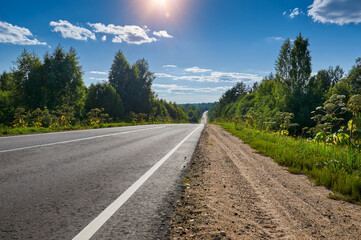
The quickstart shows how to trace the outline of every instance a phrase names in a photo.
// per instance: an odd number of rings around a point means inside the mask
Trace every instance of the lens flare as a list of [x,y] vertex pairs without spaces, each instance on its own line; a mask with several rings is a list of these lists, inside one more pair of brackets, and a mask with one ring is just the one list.
[[167,3],[167,0],[150,0],[154,2],[151,4],[156,5],[157,5],[161,7],[165,7]]
[[134,7],[139,11],[139,16],[148,20],[150,19],[160,21],[167,19],[169,21],[178,21],[183,13],[184,15],[185,7],[190,0],[133,0]]

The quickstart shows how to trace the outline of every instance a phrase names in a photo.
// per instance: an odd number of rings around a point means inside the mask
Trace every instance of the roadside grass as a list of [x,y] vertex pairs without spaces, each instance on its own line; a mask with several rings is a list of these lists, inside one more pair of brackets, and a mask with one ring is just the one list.
[[302,173],[314,180],[316,184],[324,186],[334,191],[334,195],[329,198],[347,200],[352,202],[356,201],[361,202],[361,158],[360,149],[350,148],[343,148],[332,145],[326,145],[320,144],[304,139],[296,139],[292,137],[285,136],[275,133],[266,132],[248,128],[238,124],[227,122],[218,122],[214,124],[220,125],[226,130],[241,139],[262,154],[268,156],[281,165],[288,167],[288,171],[292,173],[298,174]]
[[183,179],[182,182],[183,185],[189,185],[191,181],[189,177],[187,177]]
[[159,124],[163,124],[168,122],[147,122],[137,123],[133,122],[129,123],[125,122],[121,122],[119,123],[103,123],[92,125],[86,126],[82,125],[78,125],[62,127],[51,128],[37,127],[20,127],[14,128],[0,125],[0,136],[15,135],[27,134],[36,133],[57,132],[62,131],[81,130],[88,129],[107,128],[114,127],[131,126],[140,125]]

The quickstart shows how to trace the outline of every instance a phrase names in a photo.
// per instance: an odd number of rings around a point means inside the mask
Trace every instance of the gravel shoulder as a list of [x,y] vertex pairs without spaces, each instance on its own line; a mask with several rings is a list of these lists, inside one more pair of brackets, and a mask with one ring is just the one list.
[[177,203],[167,234],[165,239],[360,239],[361,233],[361,206],[342,201],[337,201],[327,198],[332,192],[321,186],[316,185],[303,175],[294,175],[268,157],[258,154],[251,148],[236,137],[225,131],[219,126],[207,125],[204,130],[190,166],[188,178],[184,182],[186,187]]

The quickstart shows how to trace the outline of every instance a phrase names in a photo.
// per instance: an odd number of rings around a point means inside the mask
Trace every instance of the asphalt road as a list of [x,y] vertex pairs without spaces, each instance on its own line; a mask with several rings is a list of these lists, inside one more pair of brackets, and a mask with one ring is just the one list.
[[154,125],[101,129],[7,137],[0,138],[0,239],[71,239],[77,236],[77,239],[111,239],[161,239],[165,231],[179,192],[186,167],[190,160],[203,128],[204,124],[172,124],[170,125]]

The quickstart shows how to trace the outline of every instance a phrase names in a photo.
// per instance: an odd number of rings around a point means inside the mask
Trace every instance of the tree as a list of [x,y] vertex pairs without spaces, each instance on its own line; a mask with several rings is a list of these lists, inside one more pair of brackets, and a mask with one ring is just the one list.
[[240,99],[244,96],[249,92],[249,88],[242,82],[238,82],[237,84],[230,89],[225,92],[221,97],[217,106],[216,111],[216,115],[219,117],[224,117],[227,109],[225,109],[226,105],[227,105],[234,102],[238,99]]
[[172,103],[165,103],[165,108],[166,108],[169,115],[172,119],[177,120],[178,120],[177,117],[177,112],[176,112],[177,110]]
[[150,113],[151,118],[154,118],[159,121],[163,121],[168,119],[170,117],[168,112],[165,106],[166,101],[162,99],[155,99],[153,103],[153,108],[151,114]]
[[327,92],[331,86],[331,77],[328,71],[326,70],[321,70],[317,73],[316,77],[317,85],[319,93],[323,93],[323,94]]
[[50,110],[54,110],[63,105],[73,106],[77,115],[79,116],[85,94],[85,86],[82,77],[82,73],[81,66],[79,66],[77,55],[75,49],[71,48],[67,53],[60,45],[54,51],[52,55],[45,53],[43,71],[44,76],[45,98],[45,104]]
[[125,84],[125,92],[124,101],[127,113],[131,112],[136,113],[141,113],[140,109],[142,108],[141,103],[142,105],[142,92],[139,75],[140,75],[138,67],[134,64],[129,71],[128,74],[127,80]]
[[350,97],[352,94],[352,86],[348,83],[348,79],[343,79],[329,89],[329,91],[326,96],[327,96],[327,98],[331,97],[333,94],[342,95],[346,96],[345,100],[347,101]]
[[149,113],[151,110],[151,99],[154,98],[154,94],[151,88],[154,78],[155,78],[153,73],[149,71],[149,66],[148,62],[144,59],[139,59],[135,64],[138,70],[138,76],[139,92],[140,106],[139,111],[145,113]]
[[308,49],[309,43],[308,39],[304,39],[300,33],[294,42],[293,47],[291,51],[291,68],[290,72],[291,84],[291,88],[297,92],[304,91],[312,72],[311,61],[310,51]]
[[8,124],[12,121],[14,113],[14,109],[13,106],[14,104],[11,90],[12,86],[12,78],[11,74],[4,72],[3,73],[0,77],[0,124]]
[[290,40],[286,40],[281,49],[278,60],[276,62],[276,74],[277,78],[281,83],[285,83],[288,87],[287,91],[281,91],[286,94],[284,97],[280,97],[280,99],[287,99],[287,107],[282,111],[293,113],[295,117],[294,121],[300,125],[299,126],[313,124],[309,119],[310,106],[308,99],[308,87],[312,69],[311,66],[311,59],[310,52],[308,49],[309,44],[308,39],[304,39],[300,33],[291,46]]
[[274,92],[277,88],[277,91],[280,90],[276,85],[280,84],[280,86],[285,83],[282,83],[278,82],[274,79],[268,79],[268,77],[265,77],[258,87],[257,92],[256,90],[255,95],[254,112],[261,115],[265,118],[270,118],[274,116],[278,111],[283,111],[279,107],[277,103],[277,97],[281,97],[282,95],[275,96]]
[[3,91],[9,91],[10,89],[10,85],[12,80],[11,78],[11,74],[8,73],[4,71],[2,75],[0,77],[0,90]]
[[45,93],[43,74],[42,76],[43,70],[43,66],[39,59],[34,64],[30,72],[27,80],[24,84],[24,91],[23,96],[24,102],[23,106],[27,108],[29,110],[33,110],[37,108],[44,108],[45,104],[44,91]]
[[17,59],[15,63],[16,67],[12,71],[12,77],[13,83],[12,96],[13,94],[15,108],[20,106],[29,107],[35,106],[41,104],[41,99],[43,95],[41,85],[42,87],[41,76],[41,62],[39,58],[33,53],[31,54],[25,50],[24,50],[20,56]]
[[311,66],[311,59],[310,52],[308,49],[309,44],[308,39],[304,39],[300,33],[294,41],[292,46],[290,39],[287,39],[282,46],[277,60],[275,65],[276,73],[276,78],[290,86],[292,90],[297,91],[304,91],[306,85],[310,77],[312,69]]
[[123,110],[122,101],[120,97],[116,92],[113,86],[108,83],[99,83],[95,84],[91,84],[87,92],[85,104],[84,108],[87,113],[92,109],[98,108],[99,109],[104,108],[105,112],[115,119],[122,118],[123,114]]
[[258,82],[254,82],[253,86],[252,87],[250,92],[255,92],[257,89],[259,85],[259,83]]
[[340,81],[344,74],[343,70],[340,66],[336,66],[334,69],[331,65],[327,70],[325,69],[319,71],[313,80],[315,81],[315,87],[317,88],[318,94],[321,92],[324,94],[328,92],[330,88],[336,85]]
[[12,99],[11,101],[10,92],[8,91],[0,91],[0,124],[3,124],[8,125],[13,119],[15,108],[14,110]]
[[329,67],[328,72],[329,73],[331,86],[333,86],[339,82],[343,77],[344,75],[344,71],[341,67],[337,65],[334,69],[332,66]]
[[120,97],[123,101],[124,106],[126,111],[128,112],[129,108],[127,96],[127,85],[129,80],[130,70],[130,66],[122,52],[119,50],[115,55],[115,57],[109,73],[109,83],[113,86]]
[[354,65],[347,77],[347,83],[351,86],[352,92],[353,94],[357,94],[361,93],[361,58],[357,58],[356,61],[356,65]]
[[276,77],[283,82],[290,84],[290,74],[292,66],[291,63],[291,56],[292,48],[290,39],[287,39],[282,46],[279,55],[278,60],[277,58],[275,66],[276,70]]

